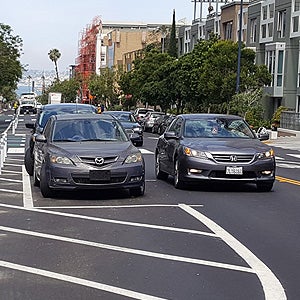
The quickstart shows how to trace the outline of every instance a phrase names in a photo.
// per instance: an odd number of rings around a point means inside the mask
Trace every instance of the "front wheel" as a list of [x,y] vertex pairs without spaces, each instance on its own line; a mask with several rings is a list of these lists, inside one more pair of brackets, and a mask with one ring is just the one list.
[[54,193],[54,191],[49,187],[48,178],[45,167],[43,164],[41,168],[40,179],[40,189],[42,194],[44,198],[48,198],[53,197]]
[[24,160],[25,168],[28,174],[31,176],[33,175],[33,155],[32,155],[30,147],[28,148],[27,149],[25,153]]
[[166,180],[168,178],[168,174],[162,171],[161,171],[160,167],[159,156],[157,153],[155,161],[155,170],[156,178],[159,179]]
[[180,176],[179,163],[177,159],[175,162],[174,179],[174,184],[175,188],[179,189],[183,189],[185,186],[184,180],[183,182],[180,178]]
[[273,186],[273,182],[269,183],[270,182],[267,182],[263,183],[259,183],[255,184],[257,185],[257,190],[260,192],[270,192],[272,190]]

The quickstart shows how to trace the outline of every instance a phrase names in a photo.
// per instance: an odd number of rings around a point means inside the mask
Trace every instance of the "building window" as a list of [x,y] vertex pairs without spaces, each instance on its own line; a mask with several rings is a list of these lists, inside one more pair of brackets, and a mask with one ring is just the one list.
[[263,20],[266,20],[267,18],[267,6],[263,6],[262,9],[262,14]]
[[233,22],[231,21],[224,24],[225,29],[224,27],[224,30],[225,34],[224,38],[227,40],[231,40],[232,38],[232,28]]
[[273,18],[274,16],[274,3],[270,4],[269,5],[269,18]]
[[299,30],[299,16],[295,16],[295,18],[294,16],[292,20],[293,28],[293,32],[298,32]]
[[278,18],[277,27],[278,37],[281,38],[285,37],[286,23],[286,10],[283,10],[278,12]]
[[268,23],[268,37],[273,37],[273,23]]
[[275,50],[270,50],[272,51],[267,51],[266,54],[266,64],[271,75],[272,75],[272,79],[271,86],[275,85],[274,84],[274,77],[275,61]]
[[262,38],[266,38],[267,25],[265,24],[263,24],[262,27]]
[[250,22],[250,43],[256,43],[257,41],[257,19],[255,18],[256,19],[251,19]]
[[294,0],[294,11],[299,11],[300,9],[300,0]]
[[283,83],[283,64],[284,52],[283,50],[279,50],[278,53],[278,58],[277,75],[277,85],[278,87],[282,87]]

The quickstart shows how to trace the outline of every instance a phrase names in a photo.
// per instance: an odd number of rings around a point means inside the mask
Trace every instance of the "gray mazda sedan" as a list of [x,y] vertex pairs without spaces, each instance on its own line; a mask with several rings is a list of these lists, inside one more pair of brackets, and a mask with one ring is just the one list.
[[212,181],[218,181],[242,183],[255,183],[259,191],[271,191],[275,178],[275,157],[272,148],[260,141],[259,137],[251,129],[244,119],[240,117],[232,115],[208,114],[183,114],[176,117],[166,130],[164,134],[159,137],[155,152],[155,165],[156,177],[159,179],[166,179],[169,175],[174,176],[174,184],[176,188],[183,188],[188,184]]
[[42,133],[35,136],[34,155],[34,184],[40,186],[41,193],[45,197],[51,197],[55,196],[55,191],[59,190],[92,189],[129,189],[131,196],[143,196],[145,188],[145,175],[144,160],[141,153],[132,143],[128,135],[118,121],[113,117],[109,115],[89,114],[67,114],[63,115],[55,115],[50,117]]

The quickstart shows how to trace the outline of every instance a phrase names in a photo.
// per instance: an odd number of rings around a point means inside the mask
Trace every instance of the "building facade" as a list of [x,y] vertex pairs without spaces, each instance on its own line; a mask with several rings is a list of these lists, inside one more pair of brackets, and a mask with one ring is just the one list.
[[[242,40],[247,46],[256,52],[256,64],[266,64],[272,76],[272,82],[270,86],[265,87],[266,95],[264,99],[264,106],[266,115],[269,119],[279,106],[285,106],[290,110],[299,113],[300,109],[300,0],[244,0],[242,11]],[[184,26],[179,29],[178,44],[178,51],[180,56],[191,51],[196,43],[194,36],[206,40],[211,32],[219,35],[221,39],[228,39],[236,42],[238,39],[240,24],[239,22],[241,5],[241,1],[227,1],[220,8],[221,12],[209,13],[204,19],[201,15],[200,18],[193,20],[192,26]],[[196,0],[201,4],[206,0]]]

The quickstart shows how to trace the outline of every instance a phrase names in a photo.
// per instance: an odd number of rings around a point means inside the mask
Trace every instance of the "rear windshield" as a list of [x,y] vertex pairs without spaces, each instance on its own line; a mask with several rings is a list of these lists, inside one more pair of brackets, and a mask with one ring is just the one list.
[[46,124],[48,120],[52,115],[69,114],[81,114],[92,113],[96,113],[96,109],[94,109],[90,106],[77,106],[79,107],[73,106],[75,107],[65,107],[61,109],[57,110],[43,110],[40,115],[39,120],[38,122],[39,126],[43,128]]

